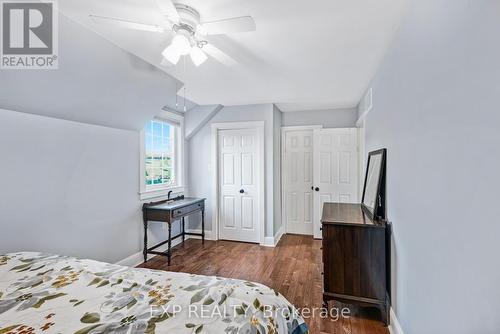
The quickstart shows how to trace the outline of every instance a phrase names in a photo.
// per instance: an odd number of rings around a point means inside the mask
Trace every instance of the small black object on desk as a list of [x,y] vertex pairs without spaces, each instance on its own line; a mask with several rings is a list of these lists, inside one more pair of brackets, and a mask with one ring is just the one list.
[[[203,244],[205,235],[204,224],[205,198],[194,198],[179,196],[171,200],[165,200],[156,202],[144,203],[142,207],[144,227],[144,247],[143,251],[144,261],[146,263],[148,254],[167,256],[169,266],[171,262],[171,241],[182,236],[183,243],[185,240],[185,235],[201,236]],[[168,223],[168,239],[149,248],[148,247],[147,233],[149,221],[156,221]],[[202,233],[196,233],[186,232],[185,227],[185,217],[193,214],[201,211],[202,229]],[[181,233],[172,237],[171,233],[172,225],[176,221],[181,222]],[[168,248],[166,252],[154,251],[159,247],[168,243]]]

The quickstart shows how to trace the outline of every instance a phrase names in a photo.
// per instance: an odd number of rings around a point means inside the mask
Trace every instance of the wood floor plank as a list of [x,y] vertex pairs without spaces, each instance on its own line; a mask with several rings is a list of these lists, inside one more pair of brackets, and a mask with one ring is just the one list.
[[[306,307],[320,309],[322,305],[322,278],[321,241],[308,236],[284,235],[275,248],[262,247],[258,245],[226,241],[206,241],[203,246],[200,240],[190,239],[174,248],[171,266],[168,266],[164,257],[156,256],[140,267],[162,270],[213,276],[227,277],[258,282],[273,288],[284,296],[298,308]],[[305,319],[309,326],[311,334],[389,334],[388,330],[384,327],[377,310],[368,308],[361,308],[338,303],[329,303],[337,308],[348,307],[351,311],[351,316],[347,318],[339,317],[338,321],[331,318],[311,317]]]

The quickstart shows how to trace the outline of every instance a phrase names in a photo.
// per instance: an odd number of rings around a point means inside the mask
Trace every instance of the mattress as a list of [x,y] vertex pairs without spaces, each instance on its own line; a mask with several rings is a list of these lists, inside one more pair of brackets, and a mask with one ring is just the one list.
[[21,252],[0,256],[0,334],[11,333],[76,333],[81,334],[104,333],[198,333],[237,334],[241,333],[298,334],[308,333],[308,329],[296,308],[277,292],[266,286],[249,281],[127,267],[90,260],[77,259],[72,257],[31,252]]

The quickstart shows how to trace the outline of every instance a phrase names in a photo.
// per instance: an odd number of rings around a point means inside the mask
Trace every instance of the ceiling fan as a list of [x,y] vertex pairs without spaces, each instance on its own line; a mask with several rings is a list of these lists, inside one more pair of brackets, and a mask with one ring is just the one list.
[[172,64],[177,64],[181,56],[189,55],[195,66],[199,66],[207,60],[207,54],[226,65],[233,65],[237,62],[231,57],[207,41],[207,35],[216,35],[255,31],[256,27],[254,19],[250,16],[245,16],[205,22],[201,21],[201,17],[198,11],[194,8],[185,4],[175,3],[170,0],[155,0],[162,14],[165,18],[165,24],[160,26],[131,21],[124,19],[95,15],[90,15],[94,22],[123,28],[161,33],[172,31],[175,34],[171,42],[162,53],[164,58],[163,65]]

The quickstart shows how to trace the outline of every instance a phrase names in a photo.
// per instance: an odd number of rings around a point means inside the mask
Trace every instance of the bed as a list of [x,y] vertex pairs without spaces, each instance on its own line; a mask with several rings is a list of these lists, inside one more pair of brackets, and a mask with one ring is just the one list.
[[13,333],[74,333],[81,334],[104,333],[170,333],[263,334],[299,334],[308,333],[308,328],[293,305],[277,292],[261,284],[240,280],[126,267],[90,260],[77,259],[72,257],[29,252],[21,252],[0,256],[0,334]]

